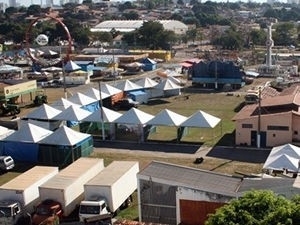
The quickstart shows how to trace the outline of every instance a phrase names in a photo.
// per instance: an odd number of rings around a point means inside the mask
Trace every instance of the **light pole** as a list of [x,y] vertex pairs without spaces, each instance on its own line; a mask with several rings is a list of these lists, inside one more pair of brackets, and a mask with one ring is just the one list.
[[257,148],[260,148],[261,146],[261,87],[259,87],[258,103],[258,122],[257,137]]
[[67,95],[66,84],[65,69],[64,66],[65,66],[64,61],[64,57],[62,55],[62,47],[60,39],[61,41],[61,37],[59,37],[58,41],[60,56],[62,67],[63,83],[63,87],[65,99],[67,99]]

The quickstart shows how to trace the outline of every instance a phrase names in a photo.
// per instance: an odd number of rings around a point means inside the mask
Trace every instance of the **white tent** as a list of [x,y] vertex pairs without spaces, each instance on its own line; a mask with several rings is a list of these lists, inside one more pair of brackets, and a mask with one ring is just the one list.
[[[83,119],[82,120],[82,121],[93,122],[108,122],[112,123],[113,122],[121,116],[122,114],[109,109],[104,107],[103,106],[101,111],[101,108],[94,112],[90,115]],[[102,113],[102,109],[103,111],[103,116]]]
[[42,68],[42,71],[55,72],[63,71],[62,70],[62,68],[53,66],[50,66],[52,67]]
[[214,128],[221,120],[221,119],[211,115],[207,113],[200,110],[191,115],[186,121],[185,121],[179,126],[184,127],[191,127],[208,128]]
[[71,60],[67,62],[64,66],[64,70],[67,72],[72,72],[77,70],[81,70],[82,68],[74,62]]
[[169,79],[163,79],[159,84],[154,87],[156,89],[164,90],[164,91],[168,90],[181,89],[182,87],[176,84]]
[[158,82],[157,82],[153,80],[148,77],[145,77],[135,82],[138,85],[144,88],[152,88],[157,85],[158,85]]
[[283,155],[278,156],[275,158],[266,161],[263,167],[263,169],[277,170],[281,170],[282,171],[287,170],[291,172],[298,172],[299,163],[299,159],[297,158],[292,157],[286,154],[281,154]]
[[162,79],[159,83],[158,85],[154,86],[150,93],[147,93],[152,97],[169,96],[176,96],[181,94],[181,91],[182,87],[176,84],[172,81],[169,79]]
[[106,84],[101,84],[100,87],[100,91],[110,96],[113,96],[114,95],[122,92],[123,91],[117,88],[115,88],[115,87],[105,83]]
[[7,137],[16,131],[2,126],[0,126],[0,140],[1,140]]
[[125,80],[120,81],[113,86],[121,90],[126,91],[130,91],[142,89],[143,87],[136,84],[127,79]]
[[286,144],[284,145],[273,147],[271,152],[268,158],[276,157],[280,155],[285,154],[292,157],[300,159],[300,147],[290,144]]
[[32,111],[25,116],[25,118],[38,119],[50,120],[51,119],[60,113],[61,113],[61,110],[59,110],[53,107],[46,104],[43,104],[36,109]]
[[263,169],[267,169],[278,170],[288,169],[290,171],[296,172],[298,171],[300,156],[300,148],[291,144],[286,144],[284,145],[273,147],[265,163],[264,164]]
[[62,111],[63,110],[67,109],[68,107],[72,105],[77,107],[81,107],[81,105],[79,105],[68,100],[64,98],[60,98],[60,99],[56,101],[49,106],[51,106],[57,109]]
[[52,118],[55,120],[72,121],[80,121],[87,117],[88,116],[92,114],[92,113],[86,110],[80,108],[76,106],[71,105],[66,109],[61,112],[61,113],[54,117]]
[[150,114],[144,112],[140,110],[135,108],[131,108],[130,110],[124,113],[124,114],[114,121],[115,123],[124,124],[134,124],[138,125],[139,124],[143,124],[141,125],[147,124],[147,122],[154,118],[154,116]]
[[52,131],[45,129],[29,123],[23,123],[19,130],[16,131],[7,137],[3,139],[3,141],[7,141],[22,142],[36,143],[49,135],[53,133]]
[[0,73],[8,73],[17,72],[21,72],[22,74],[23,70],[23,69],[19,67],[9,65],[3,64],[4,65],[0,65]]
[[94,98],[92,98],[86,95],[79,92],[76,93],[72,96],[69,98],[67,99],[71,102],[78,105],[82,105],[82,106],[91,104],[97,102],[98,100]]
[[147,122],[147,124],[152,125],[173,126],[178,126],[184,122],[187,118],[187,117],[181,115],[171,111],[167,109],[163,109],[165,110],[160,111],[154,118]]
[[136,125],[138,128],[138,133],[140,141],[144,142],[144,132],[143,128],[145,124],[146,125],[148,121],[154,118],[154,116],[150,114],[144,112],[135,108],[131,108],[130,110],[124,113],[124,114],[114,121],[114,123],[121,124],[125,124]]
[[88,134],[82,133],[74,130],[65,126],[62,126],[59,128],[54,132],[50,135],[39,142],[40,144],[57,145],[68,146],[72,146],[86,139],[92,135]]
[[94,88],[90,88],[85,92],[84,93],[85,95],[92,98],[99,100],[104,99],[110,97],[110,95],[102,91],[101,90],[101,94],[100,96],[100,91]]

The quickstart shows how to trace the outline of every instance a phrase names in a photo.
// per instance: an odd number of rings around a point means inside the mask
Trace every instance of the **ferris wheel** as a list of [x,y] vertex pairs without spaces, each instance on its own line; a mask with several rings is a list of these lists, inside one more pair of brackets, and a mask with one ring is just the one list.
[[[70,60],[70,55],[72,52],[72,39],[69,31],[67,27],[62,21],[61,19],[52,16],[47,14],[44,14],[46,15],[37,18],[32,21],[29,26],[26,32],[25,41],[26,39],[26,48],[28,56],[30,57],[34,64],[36,64],[42,66],[42,67],[47,66],[52,66],[59,63],[63,63]],[[45,47],[48,45],[49,41],[49,37],[45,34],[38,34],[35,38],[33,30],[37,23],[39,22],[50,21],[48,20],[53,21],[60,25],[63,29],[65,33],[67,45],[63,45],[66,47],[66,52],[64,53],[64,57],[61,56],[61,52],[59,53],[59,57],[54,60],[45,59],[42,54],[39,54],[38,50],[33,49],[32,47],[37,44],[40,47]],[[50,45],[49,48],[50,50]],[[60,48],[61,50],[61,45]]]

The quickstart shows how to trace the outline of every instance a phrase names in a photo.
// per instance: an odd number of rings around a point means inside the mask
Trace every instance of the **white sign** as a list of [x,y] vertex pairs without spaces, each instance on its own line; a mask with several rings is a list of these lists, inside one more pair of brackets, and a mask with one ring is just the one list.
[[38,45],[43,45],[43,46],[48,44],[48,36],[44,35],[46,34],[41,34],[39,35],[38,35],[35,41],[36,41]]

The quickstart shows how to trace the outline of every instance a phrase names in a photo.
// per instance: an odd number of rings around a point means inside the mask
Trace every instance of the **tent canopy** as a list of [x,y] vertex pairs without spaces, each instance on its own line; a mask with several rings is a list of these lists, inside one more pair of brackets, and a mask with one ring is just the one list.
[[144,87],[137,85],[139,84],[136,84],[127,79],[126,80],[118,81],[120,82],[116,83],[117,84],[113,86],[121,90],[125,91],[129,91],[141,89]]
[[90,88],[85,92],[84,93],[85,95],[92,98],[99,100],[104,99],[110,97],[110,95],[102,91],[101,90],[101,94],[100,96],[100,91],[94,88]]
[[160,83],[153,88],[163,90],[168,90],[181,89],[182,87],[176,84],[172,81],[169,79],[166,79],[162,80]]
[[82,106],[91,104],[97,102],[98,100],[94,98],[88,96],[79,92],[76,93],[72,96],[69,98],[68,99],[69,101],[78,105],[82,105]]
[[42,144],[55,145],[69,146],[73,146],[77,144],[90,137],[92,135],[79,132],[65,126],[61,126],[61,127],[57,129],[57,130],[47,137],[43,139],[38,143]]
[[56,101],[49,106],[51,106],[57,109],[62,111],[66,109],[70,106],[72,106],[72,105],[77,107],[81,107],[81,105],[74,103],[64,98],[60,98],[60,99]]
[[92,113],[88,111],[80,108],[76,106],[70,105],[67,109],[63,110],[60,114],[56,115],[53,119],[55,120],[70,121],[80,121],[82,120],[91,114]]
[[0,73],[6,73],[17,72],[21,72],[23,71],[22,68],[14,66],[3,64],[4,65],[0,65]]
[[122,92],[123,91],[110,85],[106,83],[105,84],[101,84],[100,87],[100,91],[110,96],[113,96],[114,95]]
[[184,127],[191,127],[208,128],[214,128],[221,120],[221,119],[211,115],[207,113],[200,110],[191,115],[191,116],[185,121],[179,126]]
[[300,157],[300,148],[291,144],[286,144],[284,145],[273,147],[263,167],[264,169],[268,169],[279,170],[288,169],[289,171],[298,172],[299,163]]
[[141,79],[136,82],[135,83],[140,86],[144,88],[152,88],[157,85],[158,85],[158,82],[155,81],[147,77],[145,77]]
[[[122,114],[109,109],[104,107],[103,106],[101,111],[101,108],[94,112],[90,115],[82,120],[82,121],[93,122],[108,122],[112,123],[113,122],[121,116]],[[103,114],[102,116],[102,112],[103,110]]]
[[52,118],[62,112],[59,110],[53,107],[46,104],[43,104],[36,109],[29,113],[25,116],[26,118],[37,119],[43,119],[48,120],[52,119]]
[[35,143],[43,139],[49,135],[52,134],[52,131],[39,127],[30,123],[23,123],[19,130],[13,133],[4,139],[2,140],[4,141],[23,142]]
[[292,157],[286,154],[283,154],[269,161],[267,160],[263,167],[265,169],[282,170],[287,170],[293,172],[298,172],[298,169],[299,159]]
[[178,126],[182,123],[188,118],[186,117],[171,111],[167,109],[163,109],[165,110],[160,111],[154,118],[147,122],[147,124],[154,125],[172,126]]
[[150,114],[144,112],[140,110],[135,108],[131,108],[130,110],[124,113],[124,114],[114,121],[115,123],[124,124],[145,124],[150,120],[154,118],[154,116]]
[[71,60],[67,62],[64,66],[64,70],[67,72],[72,72],[77,70],[81,70],[82,68],[74,62]]

